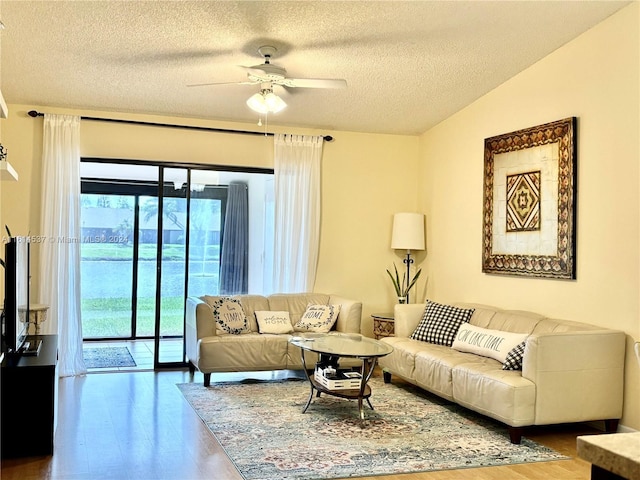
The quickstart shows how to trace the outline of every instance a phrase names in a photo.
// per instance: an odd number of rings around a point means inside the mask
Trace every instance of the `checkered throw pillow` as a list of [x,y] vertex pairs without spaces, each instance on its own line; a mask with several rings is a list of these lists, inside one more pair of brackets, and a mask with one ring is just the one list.
[[525,349],[526,342],[524,341],[516,346],[508,353],[502,368],[504,370],[522,370],[523,357]]
[[475,309],[465,309],[441,304],[427,300],[424,314],[422,320],[409,338],[435,344],[448,346],[452,345],[461,324],[469,321]]

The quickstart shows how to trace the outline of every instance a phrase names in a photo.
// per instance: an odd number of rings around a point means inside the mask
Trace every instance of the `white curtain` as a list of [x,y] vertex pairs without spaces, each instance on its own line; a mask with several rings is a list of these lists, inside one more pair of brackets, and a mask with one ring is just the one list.
[[45,115],[43,133],[41,233],[44,241],[40,243],[40,268],[39,287],[41,303],[49,305],[48,321],[43,324],[48,333],[58,333],[59,363],[59,376],[79,375],[86,373],[82,350],[82,335],[80,305],[80,246],[81,236],[80,213],[80,117],[68,115]]
[[321,159],[322,155],[323,137],[276,134],[274,142],[275,212],[273,287],[274,292],[283,293],[309,292],[313,290],[316,273],[319,246],[321,201],[320,194]]

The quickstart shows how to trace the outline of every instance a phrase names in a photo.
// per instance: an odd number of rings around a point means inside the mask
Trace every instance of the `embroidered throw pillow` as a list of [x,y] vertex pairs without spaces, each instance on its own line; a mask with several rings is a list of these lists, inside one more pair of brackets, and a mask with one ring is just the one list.
[[259,329],[259,333],[264,334],[264,333],[277,334],[284,334],[293,332],[293,328],[288,311],[255,311],[255,316]]
[[460,327],[464,323],[469,321],[475,309],[465,309],[441,304],[427,300],[424,314],[422,319],[410,338],[426,342],[440,345],[451,346]]
[[248,322],[240,301],[239,300],[226,297],[222,297],[211,303],[214,318],[216,322],[216,334],[222,334],[227,333],[234,334],[249,333],[249,327]]
[[340,305],[319,305],[309,304],[305,312],[300,319],[294,326],[294,331],[325,333],[329,332],[335,323],[337,319],[340,309]]
[[523,334],[487,329],[466,323],[460,326],[451,348],[459,351],[472,353],[494,359],[504,363],[509,353],[519,344],[525,341],[529,334]]
[[524,340],[523,342],[514,347],[508,354],[502,368],[504,370],[522,370],[522,366],[525,347],[526,342]]

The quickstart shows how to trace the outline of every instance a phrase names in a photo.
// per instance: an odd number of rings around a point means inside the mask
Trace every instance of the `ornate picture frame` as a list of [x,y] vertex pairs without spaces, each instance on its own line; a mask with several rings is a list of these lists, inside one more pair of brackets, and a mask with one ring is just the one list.
[[565,119],[485,139],[484,152],[483,231],[483,247],[482,272],[489,273],[564,279],[575,279],[576,241],[575,233],[577,160],[576,149],[576,116]]

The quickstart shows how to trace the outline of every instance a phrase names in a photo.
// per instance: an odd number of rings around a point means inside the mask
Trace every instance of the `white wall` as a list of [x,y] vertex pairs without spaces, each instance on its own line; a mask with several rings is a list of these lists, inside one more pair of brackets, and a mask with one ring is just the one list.
[[[418,192],[420,205],[427,213],[429,255],[426,264],[429,277],[429,297],[437,301],[457,300],[495,305],[505,308],[530,310],[554,317],[570,319],[622,330],[628,334],[628,348],[624,415],[621,424],[640,430],[640,373],[631,349],[632,339],[640,339],[640,198],[638,194],[640,185],[639,4],[634,3],[561,48],[424,134],[421,139],[422,183],[427,187]],[[483,145],[486,138],[572,116],[577,117],[578,160],[577,201],[577,280],[570,281],[482,274]]]

